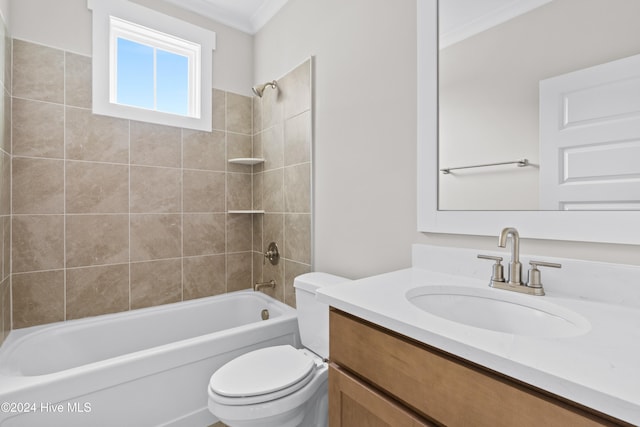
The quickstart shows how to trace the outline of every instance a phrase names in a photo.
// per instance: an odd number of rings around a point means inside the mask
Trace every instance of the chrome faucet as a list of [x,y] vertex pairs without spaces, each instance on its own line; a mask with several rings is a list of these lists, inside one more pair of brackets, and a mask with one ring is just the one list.
[[509,277],[507,283],[503,275],[502,257],[498,257],[485,255],[478,255],[478,258],[496,261],[493,267],[493,273],[490,281],[489,286],[496,288],[534,295],[541,296],[545,294],[541,281],[541,276],[538,266],[561,268],[561,264],[530,260],[529,279],[529,284],[522,283],[522,266],[519,259],[519,233],[514,227],[507,227],[502,230],[499,236],[498,246],[502,248],[506,247],[508,237],[511,236],[512,245],[511,252],[511,260],[509,263]]
[[509,264],[509,279],[508,283],[512,285],[522,285],[522,266],[519,260],[519,233],[514,227],[507,227],[502,230],[499,237],[498,247],[505,248],[507,243],[508,236],[511,236],[512,243],[511,254],[511,260]]

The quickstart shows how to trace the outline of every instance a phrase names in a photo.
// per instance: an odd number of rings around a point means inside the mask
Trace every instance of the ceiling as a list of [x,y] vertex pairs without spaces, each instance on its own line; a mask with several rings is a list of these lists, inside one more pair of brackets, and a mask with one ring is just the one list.
[[164,0],[184,9],[191,11],[239,30],[250,34],[254,34],[275,15],[288,0]]

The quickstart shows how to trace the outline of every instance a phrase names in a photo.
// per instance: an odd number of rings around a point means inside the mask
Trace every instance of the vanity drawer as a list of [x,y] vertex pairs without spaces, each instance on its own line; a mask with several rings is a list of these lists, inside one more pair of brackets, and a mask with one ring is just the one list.
[[436,425],[425,420],[400,404],[355,378],[332,363],[329,368],[329,394],[330,416],[329,423],[331,427],[341,427],[364,426],[373,427],[382,426],[405,427],[435,427]]
[[627,425],[552,396],[490,371],[332,308],[330,315],[330,358],[331,362],[349,371],[375,387],[385,392],[423,416],[448,426],[560,426],[598,426]]

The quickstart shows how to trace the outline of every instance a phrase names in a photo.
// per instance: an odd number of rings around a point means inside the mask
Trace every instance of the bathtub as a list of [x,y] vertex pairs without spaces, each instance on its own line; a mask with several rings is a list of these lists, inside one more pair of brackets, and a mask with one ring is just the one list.
[[[12,331],[0,350],[0,427],[75,426],[207,426],[218,421],[207,409],[207,389],[209,378],[218,367],[241,354],[263,347],[284,344],[300,347],[296,311],[264,294],[246,290],[202,299]],[[262,320],[262,310],[268,310],[269,320]]]

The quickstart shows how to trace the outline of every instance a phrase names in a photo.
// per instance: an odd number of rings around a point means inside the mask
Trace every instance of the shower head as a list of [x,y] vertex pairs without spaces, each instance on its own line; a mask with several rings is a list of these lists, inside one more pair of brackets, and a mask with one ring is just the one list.
[[264,91],[267,86],[269,86],[273,89],[277,89],[277,84],[276,80],[273,80],[273,81],[258,85],[252,87],[252,90],[255,95],[261,98],[263,95]]

